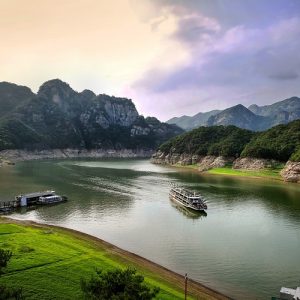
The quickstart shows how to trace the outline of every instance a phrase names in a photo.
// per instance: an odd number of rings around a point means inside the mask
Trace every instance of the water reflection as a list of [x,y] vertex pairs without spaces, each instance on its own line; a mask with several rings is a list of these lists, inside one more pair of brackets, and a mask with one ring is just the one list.
[[176,202],[171,198],[169,198],[171,205],[183,215],[189,219],[198,219],[203,218],[207,216],[207,213],[204,211],[198,211],[192,210],[179,204]]

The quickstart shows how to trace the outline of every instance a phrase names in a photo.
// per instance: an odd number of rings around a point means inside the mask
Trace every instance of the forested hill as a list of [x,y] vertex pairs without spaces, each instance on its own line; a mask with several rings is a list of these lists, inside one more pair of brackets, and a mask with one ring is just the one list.
[[0,82],[0,150],[9,149],[25,149],[30,150],[74,148],[79,149],[143,149],[154,149],[160,144],[170,138],[183,132],[179,127],[161,122],[155,118],[145,118],[138,113],[132,101],[128,99],[114,97],[102,94],[96,96],[92,91],[86,90],[79,92],[74,91],[66,82],[56,79],[44,83],[35,95],[29,88],[5,82]]
[[175,153],[182,154],[209,155],[231,157],[247,157],[271,159],[282,161],[292,160],[296,161],[300,161],[300,119],[285,125],[279,125],[263,132],[258,133],[232,126],[223,126],[201,127],[173,138],[163,144],[158,149],[165,154],[171,154]]

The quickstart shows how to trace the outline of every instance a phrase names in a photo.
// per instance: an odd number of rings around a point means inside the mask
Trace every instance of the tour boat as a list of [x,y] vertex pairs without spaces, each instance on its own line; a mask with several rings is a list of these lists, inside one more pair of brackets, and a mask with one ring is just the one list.
[[176,186],[172,186],[169,195],[172,200],[182,205],[187,208],[198,211],[203,211],[207,210],[207,206],[202,196],[197,194],[194,192],[189,191],[181,187]]

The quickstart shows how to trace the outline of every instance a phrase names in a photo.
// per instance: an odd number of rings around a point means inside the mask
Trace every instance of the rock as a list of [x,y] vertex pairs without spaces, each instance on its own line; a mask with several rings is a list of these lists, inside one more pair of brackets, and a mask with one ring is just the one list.
[[279,163],[278,162],[274,160],[264,159],[253,158],[249,157],[244,157],[246,158],[238,158],[234,161],[233,165],[233,169],[237,169],[256,170],[261,170],[267,168],[272,168],[275,164]]
[[300,162],[298,162],[288,161],[285,166],[281,173],[280,173],[284,180],[290,182],[299,182],[300,184]]
[[206,171],[213,168],[220,168],[225,166],[233,162],[234,158],[226,158],[222,156],[217,157],[215,156],[204,156],[198,163],[198,170],[201,171]]
[[198,170],[201,171],[205,171],[214,168],[223,167],[228,164],[233,162],[234,158],[230,158],[211,156],[203,156],[188,154],[184,153],[184,154],[173,153],[166,154],[158,150],[152,157],[151,161],[156,164],[167,164],[174,165],[178,164],[183,166],[195,164],[199,165]]
[[[138,149],[140,150],[124,149],[119,150],[109,149],[96,149],[92,150],[80,149],[52,149],[50,150],[36,150],[32,151],[22,150],[6,150],[0,151],[1,158],[2,157],[10,160],[8,164],[15,164],[10,161],[23,161],[32,160],[49,159],[72,158],[129,158],[149,158],[154,152],[150,150],[146,150]],[[0,165],[5,162],[4,160],[0,161]]]

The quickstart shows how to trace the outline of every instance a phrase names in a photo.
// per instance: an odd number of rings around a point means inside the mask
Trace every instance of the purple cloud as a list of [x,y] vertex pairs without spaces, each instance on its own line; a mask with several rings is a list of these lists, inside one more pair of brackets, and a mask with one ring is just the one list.
[[[225,104],[229,106],[239,103],[247,104],[252,103],[268,103],[288,97],[300,94],[299,76],[300,72],[300,1],[284,1],[278,0],[272,1],[272,10],[269,1],[240,1],[236,0],[224,1],[211,0],[207,1],[175,1],[162,0],[156,1],[158,5],[167,6],[171,14],[175,13],[178,19],[177,30],[168,38],[176,40],[184,45],[189,53],[190,57],[189,61],[172,69],[160,69],[159,65],[145,72],[141,78],[134,83],[133,87],[136,91],[149,96],[153,104],[156,98],[160,106],[162,100],[179,108],[172,116],[169,110],[159,116],[165,119],[175,115],[182,115],[182,110],[186,114],[193,114],[187,109],[198,107],[199,111],[204,111],[217,108]],[[182,104],[185,100],[189,105],[185,108]],[[246,11],[253,19],[245,16]],[[145,95],[142,100],[147,102]],[[187,101],[186,96],[192,97]]]

